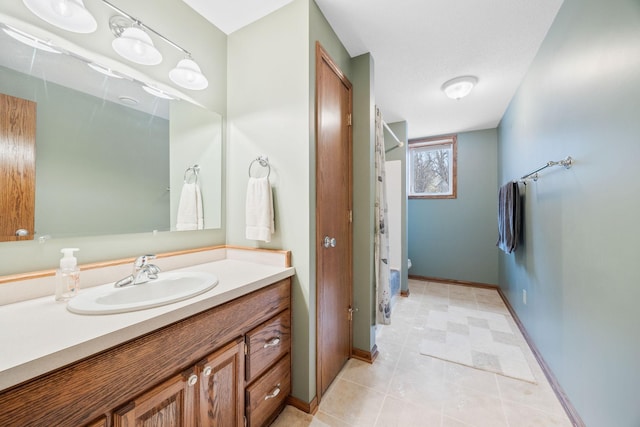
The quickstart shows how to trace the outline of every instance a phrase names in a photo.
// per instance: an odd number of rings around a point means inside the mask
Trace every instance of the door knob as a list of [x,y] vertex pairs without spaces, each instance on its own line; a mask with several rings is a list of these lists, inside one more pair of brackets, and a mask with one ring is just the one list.
[[336,247],[336,243],[337,243],[335,238],[330,238],[329,236],[325,236],[323,242],[323,246],[326,248],[333,247],[331,248]]
[[28,230],[24,229],[19,229],[15,231],[15,236],[21,237],[28,236],[29,234]]

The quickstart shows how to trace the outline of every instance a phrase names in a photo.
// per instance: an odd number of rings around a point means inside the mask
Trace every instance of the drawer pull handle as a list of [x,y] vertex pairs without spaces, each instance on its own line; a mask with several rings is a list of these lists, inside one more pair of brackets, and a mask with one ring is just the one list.
[[206,366],[203,371],[203,374],[208,377],[209,376],[211,375],[212,371],[212,367],[210,366]]
[[197,383],[198,379],[198,376],[194,374],[192,374],[188,379],[187,383],[188,383],[189,386],[193,386]]
[[266,395],[264,400],[268,400],[274,398],[279,395],[280,391],[281,391],[280,386],[280,384],[278,384],[272,391],[271,393]]
[[263,348],[267,348],[271,347],[276,346],[280,343],[281,340],[279,336],[277,336],[272,338],[264,344]]

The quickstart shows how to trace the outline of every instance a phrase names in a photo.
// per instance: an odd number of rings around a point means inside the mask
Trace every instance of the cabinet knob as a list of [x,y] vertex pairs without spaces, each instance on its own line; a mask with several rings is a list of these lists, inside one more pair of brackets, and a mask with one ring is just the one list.
[[210,376],[212,372],[212,367],[210,366],[206,366],[203,371],[203,374],[206,376]]
[[279,395],[280,391],[281,391],[280,386],[280,384],[277,384],[275,388],[270,393],[266,395],[264,400],[268,400],[274,398]]
[[263,348],[266,348],[276,346],[280,343],[281,340],[279,336],[276,336],[267,341],[264,345]]
[[190,375],[187,381],[187,383],[189,386],[193,386],[197,383],[198,379],[198,376],[194,374]]

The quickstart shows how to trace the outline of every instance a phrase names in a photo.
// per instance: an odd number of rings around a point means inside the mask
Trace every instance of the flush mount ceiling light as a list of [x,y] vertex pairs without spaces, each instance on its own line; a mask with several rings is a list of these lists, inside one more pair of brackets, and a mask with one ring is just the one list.
[[176,67],[169,72],[169,76],[172,81],[183,88],[195,90],[200,90],[205,89],[208,85],[208,81],[201,71],[196,62],[189,58],[187,59],[183,59],[179,61]]
[[118,98],[123,104],[131,106],[137,105],[139,102],[138,100],[132,97],[126,96],[122,95],[124,96],[119,96]]
[[27,45],[43,51],[60,54],[62,52],[49,43],[29,34],[5,24],[6,25],[2,28],[5,33],[16,40]]
[[96,20],[93,16],[85,7],[82,0],[22,0],[26,7],[36,16],[52,25],[65,30],[78,33],[93,33],[97,28],[97,24]]
[[113,49],[122,57],[136,63],[143,65],[158,65],[162,60],[162,55],[155,47],[149,35],[140,28],[133,26],[123,30],[121,35],[112,42]]
[[449,98],[458,100],[468,95],[476,84],[477,84],[478,80],[475,76],[462,76],[450,80],[444,83],[441,88],[443,91]]
[[107,76],[120,79],[123,78],[123,77],[115,72],[110,68],[101,65],[96,63],[88,62],[87,65],[94,70],[98,72]]
[[148,93],[160,98],[171,100],[177,99],[161,90],[151,86],[147,85],[142,85],[142,89]]

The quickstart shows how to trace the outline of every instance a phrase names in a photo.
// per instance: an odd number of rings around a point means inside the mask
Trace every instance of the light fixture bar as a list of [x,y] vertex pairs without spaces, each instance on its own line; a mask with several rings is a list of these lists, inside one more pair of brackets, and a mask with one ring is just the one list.
[[106,0],[100,0],[105,4],[111,8],[118,13],[127,18],[140,27],[144,29],[153,33],[164,41],[172,46],[177,49],[181,51],[189,57],[191,57],[191,53],[167,38],[158,32],[151,28],[146,25],[136,18],[130,15],[108,1]]

